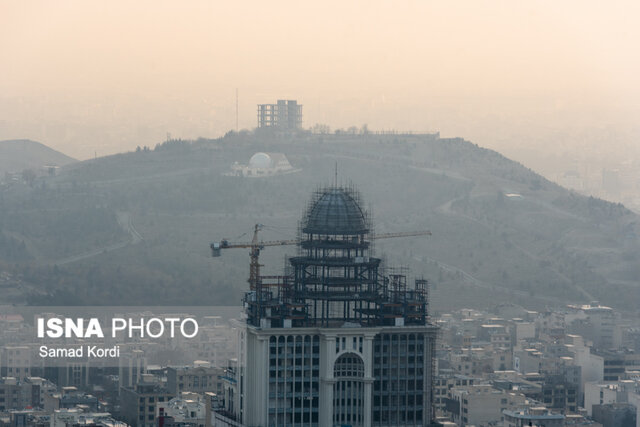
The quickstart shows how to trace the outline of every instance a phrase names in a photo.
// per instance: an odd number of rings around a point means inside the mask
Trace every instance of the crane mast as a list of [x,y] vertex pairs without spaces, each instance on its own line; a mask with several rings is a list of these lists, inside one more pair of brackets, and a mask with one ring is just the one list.
[[256,224],[254,228],[254,232],[251,244],[250,257],[250,272],[248,281],[250,285],[250,290],[256,290],[258,287],[258,280],[260,280],[260,268],[259,257],[260,251],[262,247],[258,244],[258,233],[262,228],[262,224]]

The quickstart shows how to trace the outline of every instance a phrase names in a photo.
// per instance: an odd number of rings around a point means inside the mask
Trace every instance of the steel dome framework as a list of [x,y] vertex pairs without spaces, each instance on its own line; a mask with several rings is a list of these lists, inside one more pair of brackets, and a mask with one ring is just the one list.
[[352,324],[362,326],[394,326],[400,318],[402,324],[424,325],[428,322],[427,303],[428,297],[426,280],[420,278],[411,289],[407,284],[406,274],[385,275],[381,266],[381,259],[373,256],[371,242],[374,238],[370,216],[362,207],[360,195],[354,188],[333,186],[318,189],[313,194],[299,227],[299,254],[290,258],[285,276],[262,276],[257,282],[257,288],[245,296],[249,323],[258,326],[281,327],[332,327]]

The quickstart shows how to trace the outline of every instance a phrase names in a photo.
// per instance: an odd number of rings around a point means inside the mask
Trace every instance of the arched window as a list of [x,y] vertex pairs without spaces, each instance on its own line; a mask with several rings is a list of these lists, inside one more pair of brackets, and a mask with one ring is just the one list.
[[364,363],[360,356],[354,353],[346,353],[338,357],[334,365],[334,377],[336,381],[334,385],[334,425],[341,425],[362,426],[364,421],[363,418],[364,396]]

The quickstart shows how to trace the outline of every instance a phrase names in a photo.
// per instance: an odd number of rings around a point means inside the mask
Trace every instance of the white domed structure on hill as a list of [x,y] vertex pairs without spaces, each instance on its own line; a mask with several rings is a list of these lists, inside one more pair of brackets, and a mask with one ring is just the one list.
[[282,153],[277,153],[257,152],[251,156],[247,165],[244,165],[236,163],[231,167],[232,171],[231,175],[250,177],[266,177],[288,173],[297,172],[301,170],[293,168],[286,156]]
[[249,167],[256,169],[268,169],[272,167],[273,163],[271,156],[270,157],[268,153],[258,152],[251,157],[249,161]]

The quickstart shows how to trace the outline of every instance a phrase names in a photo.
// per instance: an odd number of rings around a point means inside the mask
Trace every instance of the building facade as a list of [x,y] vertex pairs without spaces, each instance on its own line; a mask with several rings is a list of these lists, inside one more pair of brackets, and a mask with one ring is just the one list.
[[158,406],[166,406],[168,401],[176,396],[167,390],[163,385],[149,375],[143,375],[138,383],[133,387],[124,387],[120,390],[121,402],[121,416],[130,426],[145,427],[157,427]]
[[223,369],[205,365],[201,366],[168,367],[167,372],[167,389],[177,397],[183,392],[193,392],[200,393],[209,392],[222,393],[222,382],[219,377],[223,374]]
[[13,377],[4,377],[0,379],[0,411],[7,411],[11,409],[23,409],[29,407],[37,407],[40,403],[40,386],[27,380],[22,381]]
[[481,426],[499,425],[503,420],[503,410],[516,409],[525,405],[526,401],[526,397],[522,394],[503,390],[499,390],[487,384],[477,384],[464,387],[454,387],[448,393],[448,397],[446,401],[446,409],[451,415],[452,420],[460,427],[470,425]]

